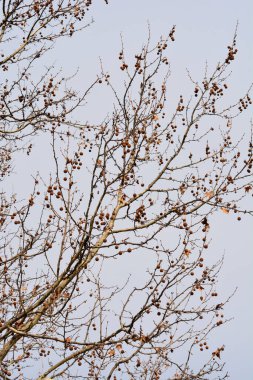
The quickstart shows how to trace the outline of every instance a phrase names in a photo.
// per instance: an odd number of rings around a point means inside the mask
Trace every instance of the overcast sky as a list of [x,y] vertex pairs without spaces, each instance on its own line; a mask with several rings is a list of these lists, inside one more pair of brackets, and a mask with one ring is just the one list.
[[[79,67],[79,72],[72,86],[83,90],[99,71],[99,56],[105,68],[112,72],[116,81],[120,76],[118,68],[117,55],[121,48],[120,36],[121,32],[124,39],[126,51],[132,54],[138,51],[147,38],[147,24],[150,23],[152,34],[154,41],[169,31],[174,24],[176,25],[176,41],[169,53],[172,75],[170,82],[176,95],[186,92],[189,85],[186,69],[189,69],[195,80],[201,80],[206,60],[211,67],[225,56],[227,45],[231,42],[237,21],[239,22],[238,37],[238,52],[237,60],[233,67],[233,76],[231,80],[232,100],[245,93],[253,78],[253,25],[252,21],[253,7],[253,0],[190,0],[173,1],[169,0],[113,0],[106,6],[103,0],[95,0],[91,13],[95,22],[86,30],[72,39],[61,41],[54,52],[47,56],[47,61],[62,67],[64,72],[71,74]],[[213,232],[213,241],[209,253],[218,258],[225,252],[225,264],[220,277],[222,290],[227,296],[238,286],[238,291],[228,306],[226,315],[235,318],[229,325],[219,331],[226,346],[224,354],[227,369],[230,373],[232,380],[250,379],[252,372],[252,348],[253,332],[252,325],[253,317],[251,281],[252,275],[252,220],[245,218],[239,223],[227,215],[217,215]],[[85,119],[89,117],[103,118],[106,114],[109,100],[101,97],[95,105],[94,98],[85,114]],[[252,108],[237,120],[238,135],[249,128],[252,115]],[[38,169],[43,163],[38,161],[34,163]],[[16,169],[21,175],[22,169],[17,165]]]

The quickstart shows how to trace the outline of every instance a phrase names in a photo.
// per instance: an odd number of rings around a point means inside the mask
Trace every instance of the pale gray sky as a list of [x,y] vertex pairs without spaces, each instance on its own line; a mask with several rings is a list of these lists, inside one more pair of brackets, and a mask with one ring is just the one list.
[[[79,72],[72,86],[83,90],[99,71],[99,56],[103,61],[104,67],[112,73],[116,81],[121,77],[118,69],[117,54],[121,49],[120,32],[123,36],[126,50],[132,55],[138,51],[147,38],[147,23],[150,23],[152,34],[154,41],[162,34],[166,34],[175,23],[176,27],[176,40],[169,52],[172,75],[170,83],[176,95],[186,93],[189,85],[186,70],[188,68],[196,80],[201,80],[206,60],[211,68],[226,55],[226,46],[231,42],[237,21],[239,22],[238,37],[238,52],[237,60],[233,67],[233,76],[231,80],[232,100],[245,93],[253,77],[253,25],[252,21],[253,7],[253,0],[190,0],[173,1],[169,0],[110,0],[110,5],[105,5],[103,0],[97,0],[91,12],[95,22],[91,27],[68,41],[61,41],[54,52],[47,56],[47,63],[54,62],[58,66],[62,66],[64,72],[71,74],[79,67]],[[251,282],[253,261],[252,256],[252,221],[246,217],[240,224],[226,215],[217,215],[213,234],[213,242],[210,248],[210,254],[217,258],[225,252],[225,263],[220,279],[222,291],[228,296],[238,285],[238,291],[227,307],[226,315],[235,318],[229,325],[218,331],[226,347],[224,354],[226,369],[230,372],[231,380],[250,379],[252,372],[252,350],[251,343],[253,339],[252,323],[253,317]],[[101,95],[95,104],[95,98],[91,96],[91,106],[84,110],[84,119],[104,118],[111,102]],[[252,108],[237,121],[238,136],[249,127],[252,114]],[[45,163],[36,160],[33,165],[37,168]],[[22,176],[22,169],[16,164],[16,169]]]

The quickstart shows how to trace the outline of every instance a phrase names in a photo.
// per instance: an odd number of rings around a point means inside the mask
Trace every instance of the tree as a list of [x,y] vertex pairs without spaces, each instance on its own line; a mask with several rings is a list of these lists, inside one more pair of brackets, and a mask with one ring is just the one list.
[[[31,84],[30,76],[20,76],[11,88],[4,88],[2,98],[3,141],[16,143],[25,139],[26,135],[47,131],[51,139],[53,163],[48,184],[38,173],[34,181],[34,187],[26,202],[8,194],[1,194],[1,305],[0,338],[1,378],[6,379],[62,379],[66,378],[113,379],[198,379],[225,378],[222,359],[223,344],[210,346],[208,339],[210,333],[226,322],[223,309],[228,300],[218,296],[218,275],[223,259],[214,264],[208,254],[210,229],[213,214],[219,211],[234,215],[239,222],[243,213],[252,213],[241,208],[243,198],[252,194],[252,141],[250,136],[247,149],[240,147],[240,142],[233,140],[233,120],[252,103],[248,92],[234,105],[224,106],[229,79],[227,72],[237,53],[235,36],[223,62],[219,63],[211,74],[207,70],[202,83],[192,80],[193,96],[188,101],[181,94],[173,113],[167,110],[166,99],[171,97],[167,90],[168,77],[166,52],[175,39],[175,27],[153,47],[149,40],[132,62],[126,62],[124,49],[119,53],[120,67],[125,78],[123,91],[114,87],[110,75],[103,72],[94,83],[106,84],[114,93],[115,105],[111,114],[99,125],[77,123],[70,118],[79,101],[67,113],[65,103],[73,98],[68,92],[58,101],[47,100],[40,110],[34,108],[34,98],[53,98],[54,80],[49,80],[39,93],[40,82],[21,100],[14,96],[22,80]],[[27,56],[28,68],[38,54],[37,47],[41,40],[36,38],[26,44],[21,53]],[[29,3],[25,11],[41,20],[42,2]],[[45,9],[56,15],[55,22],[61,26],[62,5],[56,10],[50,11],[55,2],[42,3]],[[69,17],[79,4],[86,6],[88,2],[73,2],[70,10],[67,2],[63,18]],[[13,18],[8,30],[11,35],[15,35],[16,22]],[[9,54],[11,64],[16,67],[16,55]],[[47,107],[60,108],[61,112],[55,114]],[[16,109],[25,115],[23,119],[15,116]],[[27,3],[20,1],[16,4],[23,9]],[[43,38],[51,40],[53,36],[49,33]],[[11,93],[15,101],[6,101]],[[68,34],[73,29],[69,20]],[[8,10],[7,19],[14,13]],[[2,169],[4,179],[8,171]],[[19,100],[22,110],[15,105]]]
[[[3,74],[1,78],[1,117],[0,132],[3,142],[1,148],[1,178],[9,173],[11,157],[14,151],[24,148],[19,142],[27,141],[27,137],[33,136],[39,131],[45,131],[49,125],[56,128],[60,125],[69,124],[68,115],[81,105],[90,89],[99,81],[98,77],[87,92],[79,96],[77,92],[67,87],[68,80],[57,73],[52,66],[47,68],[45,72],[41,71],[40,67],[46,53],[53,47],[55,42],[60,38],[71,36],[87,27],[91,23],[84,23],[85,16],[92,4],[91,0],[68,0],[55,1],[51,0],[45,1],[3,0],[2,5],[0,26],[1,30],[0,35],[1,48],[0,67]],[[41,73],[36,80],[36,71]],[[26,149],[30,150],[32,146],[28,145]]]

